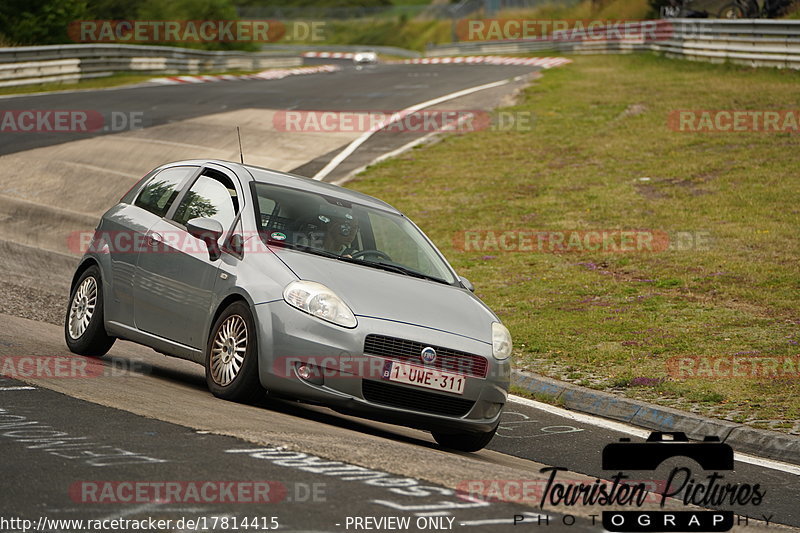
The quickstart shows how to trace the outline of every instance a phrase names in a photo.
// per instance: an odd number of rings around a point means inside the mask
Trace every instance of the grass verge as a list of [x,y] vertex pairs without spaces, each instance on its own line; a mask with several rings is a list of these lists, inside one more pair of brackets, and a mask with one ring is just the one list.
[[[219,72],[206,72],[190,74],[184,73],[159,73],[141,74],[115,73],[110,76],[82,80],[75,82],[59,82],[11,87],[0,87],[0,95],[19,94],[28,94],[32,93],[100,89],[122,86],[145,82],[153,78],[183,75],[216,75],[227,74],[232,75],[253,74],[267,69],[242,70]],[[278,67],[282,68],[301,68],[299,67]]]
[[[458,270],[475,284],[478,295],[498,313],[515,337],[515,366],[578,384],[756,426],[800,434],[799,327],[800,264],[797,231],[800,214],[800,183],[797,179],[799,134],[761,132],[697,133],[672,131],[667,125],[670,111],[689,109],[796,110],[798,73],[686,62],[647,55],[576,57],[571,65],[548,71],[509,111],[533,112],[536,121],[530,131],[484,131],[454,135],[368,169],[348,186],[393,203],[420,224]],[[672,240],[668,251],[609,253],[584,248],[562,253],[506,252],[488,239],[466,251],[458,244],[464,230],[492,231],[517,230],[605,230],[644,229],[667,232]],[[763,357],[782,361],[773,375],[720,377],[733,357],[749,365]],[[682,360],[684,373],[673,371]]]

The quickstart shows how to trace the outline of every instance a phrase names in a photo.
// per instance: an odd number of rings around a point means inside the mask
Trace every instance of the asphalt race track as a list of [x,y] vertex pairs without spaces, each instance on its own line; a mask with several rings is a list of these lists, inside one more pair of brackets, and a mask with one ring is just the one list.
[[[353,418],[327,409],[266,398],[256,406],[239,405],[216,399],[206,389],[202,368],[126,342],[118,342],[107,357],[90,363],[88,376],[67,378],[40,375],[19,380],[0,376],[0,531],[22,531],[21,523],[2,520],[31,520],[30,531],[88,531],[87,524],[47,522],[51,520],[165,520],[163,531],[228,531],[254,520],[258,530],[305,531],[409,530],[414,531],[604,531],[600,519],[602,505],[540,505],[539,495],[549,475],[543,468],[561,467],[557,477],[563,484],[590,483],[616,474],[601,468],[602,447],[631,435],[599,420],[574,420],[567,414],[516,398],[508,404],[500,430],[488,448],[472,455],[441,451],[426,432]],[[392,111],[455,92],[505,79],[510,83],[437,105],[438,109],[490,109],[505,102],[536,75],[532,67],[469,65],[383,65],[357,70],[343,61],[341,71],[266,81],[238,81],[174,85],[147,84],[119,89],[1,98],[5,110],[82,110],[140,118],[143,129],[113,131],[0,133],[0,293],[0,357],[63,358],[69,365],[87,364],[67,351],[59,322],[67,297],[67,284],[78,257],[66,243],[70,232],[91,230],[102,212],[111,205],[143,174],[163,162],[193,157],[238,160],[235,126],[241,127],[246,162],[313,176],[361,133],[276,132],[275,117],[283,110]],[[733,530],[777,530],[800,525],[800,470],[772,461],[737,462],[722,482],[759,484],[765,496],[759,505],[717,506],[734,511],[740,523]],[[377,133],[325,179],[331,182],[422,135]],[[631,472],[628,478],[656,483],[669,475],[672,467],[689,466],[700,484],[706,475],[695,463],[673,461],[652,472]],[[522,497],[514,489],[499,498],[479,499],[475,487],[488,487],[491,479],[513,489],[526,479],[537,489]],[[657,501],[644,506],[654,510],[700,509],[669,498],[662,509]],[[218,492],[194,497],[189,491],[210,487]],[[153,497],[155,488],[174,491]]]

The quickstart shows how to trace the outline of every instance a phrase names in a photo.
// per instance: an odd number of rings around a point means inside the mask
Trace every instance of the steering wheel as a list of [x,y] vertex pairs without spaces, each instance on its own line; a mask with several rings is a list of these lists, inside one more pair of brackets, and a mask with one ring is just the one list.
[[324,231],[324,223],[319,219],[318,215],[308,215],[297,220],[294,224],[295,230],[304,233],[310,232],[310,226],[316,226],[320,231]]
[[366,256],[375,256],[384,259],[388,261],[392,261],[391,257],[383,251],[372,249],[368,249],[355,252],[350,256],[354,259],[358,259]]

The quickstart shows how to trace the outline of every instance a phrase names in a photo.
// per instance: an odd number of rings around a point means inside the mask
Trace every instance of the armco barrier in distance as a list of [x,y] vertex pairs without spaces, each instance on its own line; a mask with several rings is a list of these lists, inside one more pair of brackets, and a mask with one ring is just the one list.
[[115,72],[158,73],[185,73],[216,72],[232,70],[257,70],[274,67],[289,67],[302,65],[302,60],[297,54],[260,52],[254,53],[226,51],[208,51],[174,47],[106,44],[41,46],[0,48],[0,87],[19,86],[43,83],[71,81],[108,76]]
[[726,61],[744,65],[800,69],[800,20],[724,19],[671,19],[662,21],[660,28],[669,28],[660,39],[588,39],[568,40],[558,39],[548,40],[540,38],[533,39],[482,41],[471,41],[430,47],[427,51],[427,56],[480,55],[513,54],[549,50],[580,54],[632,53],[638,51],[656,51],[671,57],[721,63]]

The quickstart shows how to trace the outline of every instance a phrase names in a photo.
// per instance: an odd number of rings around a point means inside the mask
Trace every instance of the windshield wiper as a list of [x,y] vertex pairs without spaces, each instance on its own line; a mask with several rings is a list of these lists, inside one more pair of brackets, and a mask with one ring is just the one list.
[[327,250],[294,243],[289,243],[269,238],[268,240],[268,244],[289,248],[290,249],[339,260],[346,262],[351,262],[357,264],[364,264],[364,261],[353,259]]
[[348,260],[348,258],[343,257],[338,254],[322,249],[316,248],[309,246],[292,243],[287,243],[286,241],[282,241],[269,238],[268,240],[268,244],[275,245],[299,251],[336,259]]
[[403,266],[381,262],[368,261],[360,262],[360,263],[393,272],[403,274],[444,284],[451,285],[446,280],[429,275]]
[[448,285],[452,285],[445,280],[403,266],[381,262],[369,261],[344,256],[322,249],[271,239],[269,239],[269,243],[299,251],[305,252],[354,264],[367,266],[432,281]]

